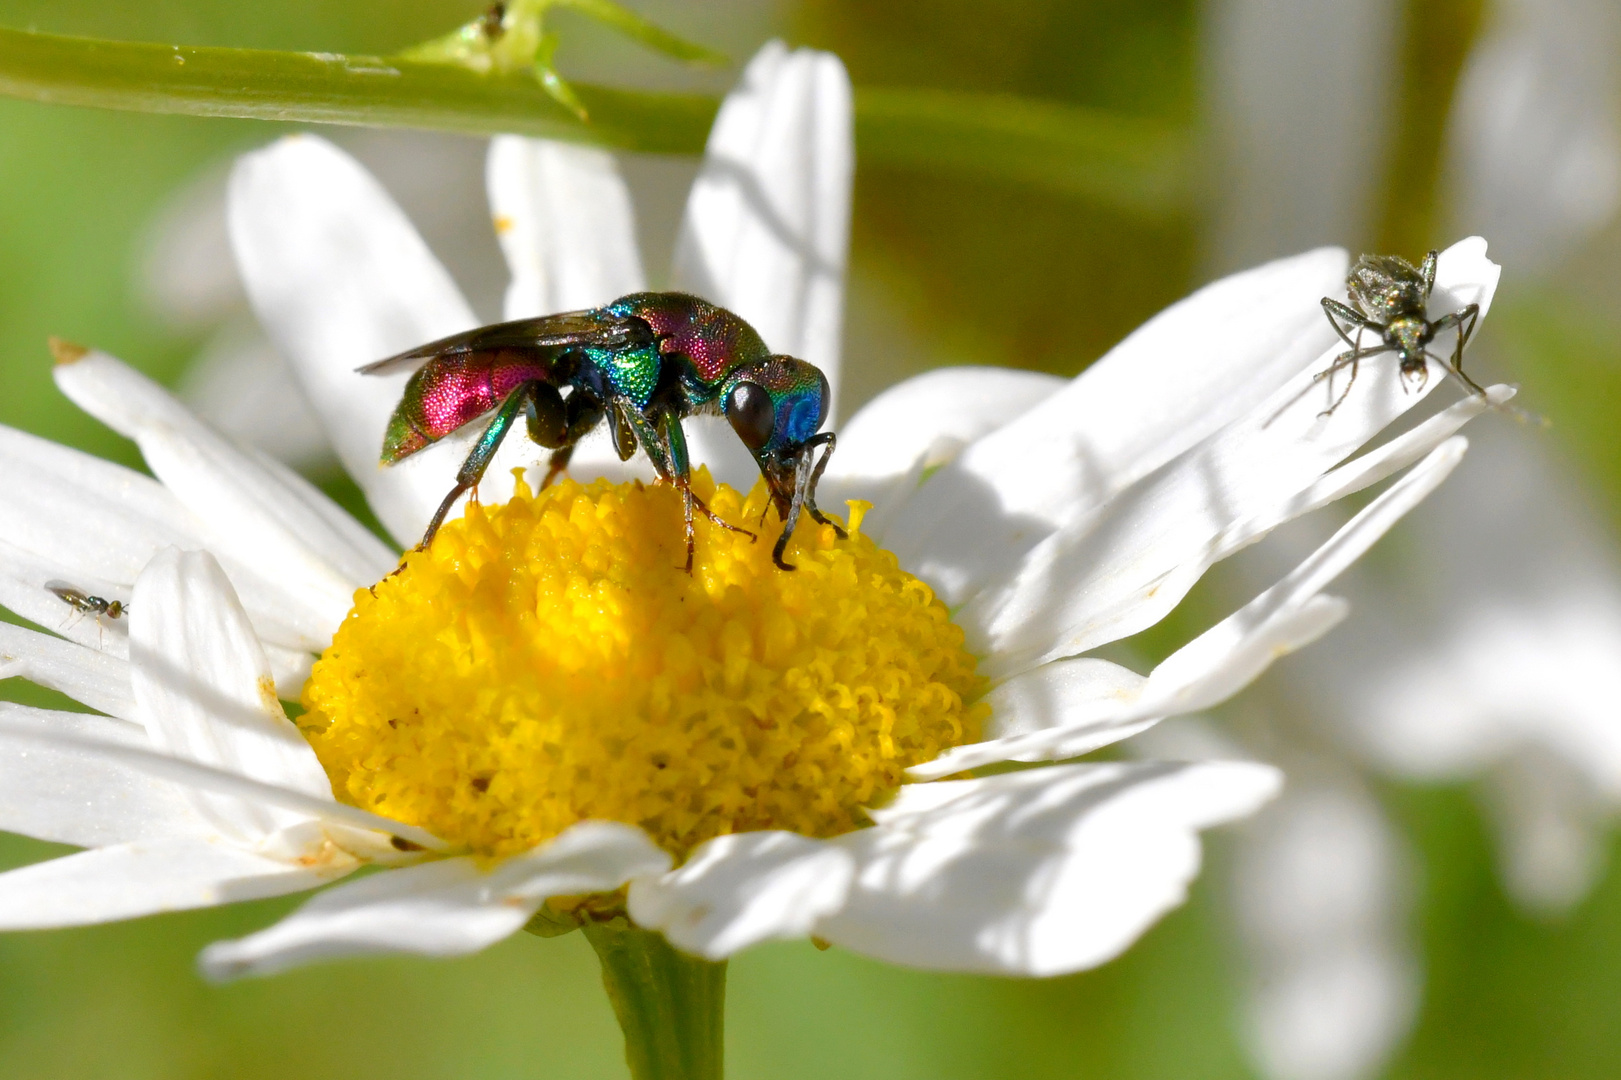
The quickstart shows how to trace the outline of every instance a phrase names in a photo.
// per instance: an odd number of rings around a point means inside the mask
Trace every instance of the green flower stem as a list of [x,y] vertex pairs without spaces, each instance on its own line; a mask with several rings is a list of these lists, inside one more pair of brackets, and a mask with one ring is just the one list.
[[0,94],[45,102],[150,112],[356,125],[410,127],[478,133],[510,132],[599,143],[623,149],[673,153],[700,153],[718,105],[716,99],[693,95],[634,93],[583,85],[576,89],[593,117],[588,127],[527,74],[484,74],[456,65],[376,57],[109,41],[42,34],[0,28]]
[[671,947],[661,934],[637,928],[621,918],[608,923],[585,923],[583,931],[600,958],[604,983],[625,1037],[627,1062],[633,1080],[720,1080],[723,1076],[723,1032],[726,962],[715,963],[692,957]]
[[[585,123],[527,73],[480,73],[460,65],[393,58],[109,41],[0,29],[0,94],[36,101],[137,111],[317,123],[418,128],[484,134],[512,132],[648,152],[700,154],[719,102],[705,95],[637,92],[580,83],[571,87],[591,119]],[[934,173],[953,172],[1046,190],[1149,216],[1167,216],[1191,210],[1196,196],[1187,134],[1165,125],[1064,104],[1004,96],[908,89],[862,88],[856,95],[856,133],[861,167]]]

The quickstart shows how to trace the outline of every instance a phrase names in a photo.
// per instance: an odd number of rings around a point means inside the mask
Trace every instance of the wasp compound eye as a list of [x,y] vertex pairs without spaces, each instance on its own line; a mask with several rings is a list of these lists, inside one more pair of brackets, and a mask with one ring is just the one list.
[[757,451],[769,442],[775,430],[775,407],[769,392],[757,383],[743,382],[733,388],[727,398],[725,413],[732,427],[742,442],[752,451]]

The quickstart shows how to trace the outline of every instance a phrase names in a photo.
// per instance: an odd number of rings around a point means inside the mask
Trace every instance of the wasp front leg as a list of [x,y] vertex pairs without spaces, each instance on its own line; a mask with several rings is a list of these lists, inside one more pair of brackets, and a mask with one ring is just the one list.
[[839,539],[847,539],[847,534],[843,527],[823,514],[816,505],[815,494],[817,486],[827,466],[836,445],[835,432],[827,431],[812,437],[805,445],[805,452],[809,454],[816,446],[825,444],[826,449],[812,471],[805,497],[805,509],[816,522],[832,527]]

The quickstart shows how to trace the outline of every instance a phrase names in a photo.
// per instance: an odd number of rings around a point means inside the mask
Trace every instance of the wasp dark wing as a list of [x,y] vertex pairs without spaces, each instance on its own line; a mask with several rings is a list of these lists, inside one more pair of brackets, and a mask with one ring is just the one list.
[[381,375],[410,369],[430,360],[458,354],[506,349],[563,349],[588,345],[613,346],[641,336],[651,338],[651,330],[643,320],[613,316],[593,311],[576,311],[489,325],[446,337],[399,354],[358,368],[358,374]]

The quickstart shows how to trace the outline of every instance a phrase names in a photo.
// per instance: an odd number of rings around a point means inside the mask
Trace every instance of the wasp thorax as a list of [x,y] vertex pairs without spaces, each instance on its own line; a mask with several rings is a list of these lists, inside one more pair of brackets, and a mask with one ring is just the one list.
[[[430,550],[411,552],[402,571],[363,591],[306,686],[303,727],[342,799],[414,824],[489,856],[523,851],[583,819],[636,823],[677,856],[716,834],[773,828],[833,836],[864,824],[861,808],[881,801],[900,784],[904,769],[978,736],[983,706],[964,707],[982,688],[961,633],[932,592],[859,532],[859,510],[845,539],[831,525],[800,529],[793,537],[794,573],[775,567],[770,547],[702,521],[695,572],[684,572],[680,499],[671,487],[597,482],[585,488],[567,481],[533,496],[522,484],[512,501],[447,524]],[[745,499],[700,473],[694,480],[713,511],[734,522],[755,522],[772,510],[761,486]]]

